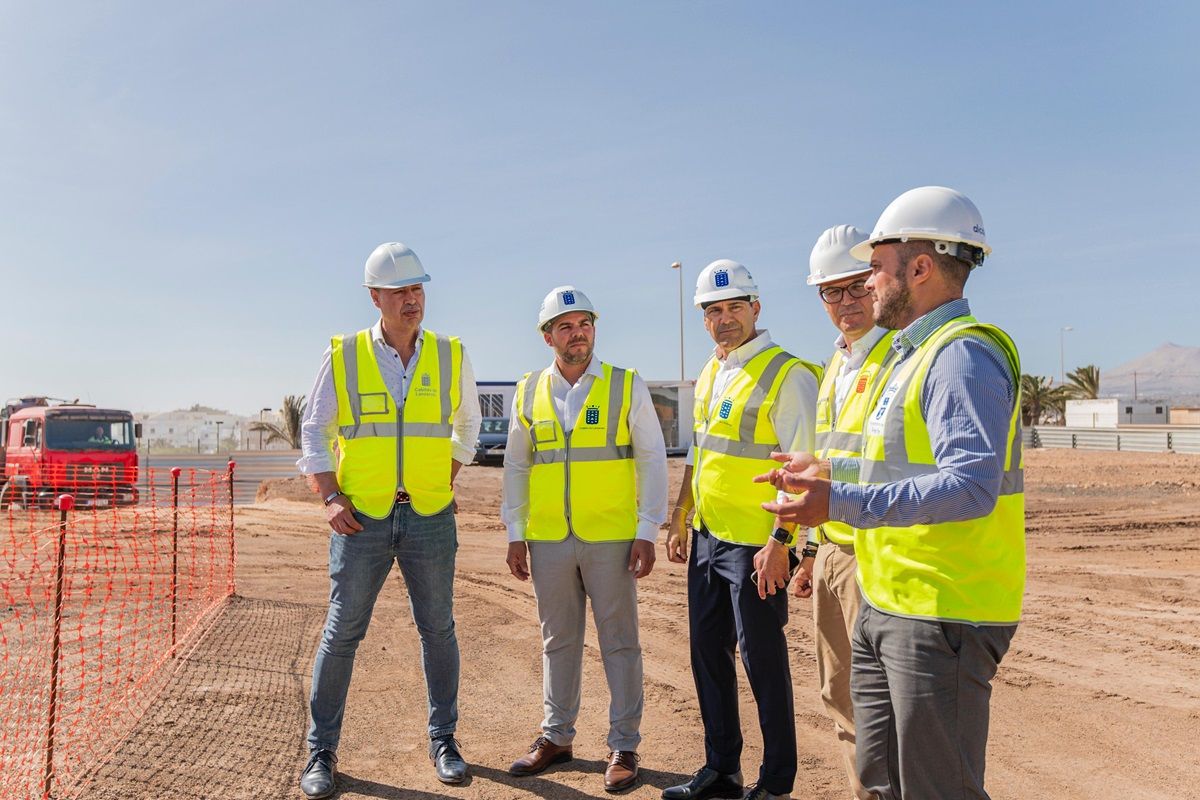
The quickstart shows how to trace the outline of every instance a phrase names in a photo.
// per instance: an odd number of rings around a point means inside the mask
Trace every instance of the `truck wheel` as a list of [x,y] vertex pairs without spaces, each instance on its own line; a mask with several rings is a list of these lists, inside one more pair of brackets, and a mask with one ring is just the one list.
[[13,509],[29,509],[29,494],[25,485],[21,483],[15,483],[11,481],[5,484],[0,490],[0,509],[8,508]]

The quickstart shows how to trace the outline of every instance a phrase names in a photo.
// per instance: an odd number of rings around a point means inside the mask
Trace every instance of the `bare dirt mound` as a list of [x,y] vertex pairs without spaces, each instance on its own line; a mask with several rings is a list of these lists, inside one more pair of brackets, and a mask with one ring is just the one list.
[[256,492],[255,502],[260,503],[276,499],[318,504],[323,501],[310,486],[306,478],[299,476],[293,477],[262,480]]

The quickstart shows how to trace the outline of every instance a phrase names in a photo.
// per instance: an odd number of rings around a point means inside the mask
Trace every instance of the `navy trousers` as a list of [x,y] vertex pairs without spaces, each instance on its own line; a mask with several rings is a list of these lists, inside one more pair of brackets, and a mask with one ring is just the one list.
[[760,547],[727,543],[702,530],[694,532],[688,570],[688,585],[691,661],[705,733],[706,766],[725,774],[738,772],[743,742],[739,715],[734,646],[739,650],[757,706],[764,747],[764,757],[757,783],[772,794],[790,794],[798,767],[792,684],[784,629],[788,612],[786,589],[761,600],[751,579],[754,557]]

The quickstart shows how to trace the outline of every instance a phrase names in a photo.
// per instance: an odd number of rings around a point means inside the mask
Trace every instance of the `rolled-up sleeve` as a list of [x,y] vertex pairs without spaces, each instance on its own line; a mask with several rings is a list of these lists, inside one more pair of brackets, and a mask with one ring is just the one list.
[[896,527],[968,520],[988,515],[998,500],[1008,445],[1008,429],[1016,398],[1015,379],[1006,356],[989,340],[969,336],[953,340],[937,354],[928,372],[922,402],[937,472],[885,484],[865,485],[835,482],[831,485],[830,517],[860,528]]
[[463,346],[460,379],[460,404],[453,417],[453,429],[451,438],[453,459],[466,466],[474,460],[482,418],[478,396],[478,389],[473,368],[465,348]]
[[312,474],[335,471],[334,445],[336,440],[338,410],[332,370],[332,348],[327,348],[308,399],[306,411],[301,424],[301,442],[302,456],[296,463],[301,474]]

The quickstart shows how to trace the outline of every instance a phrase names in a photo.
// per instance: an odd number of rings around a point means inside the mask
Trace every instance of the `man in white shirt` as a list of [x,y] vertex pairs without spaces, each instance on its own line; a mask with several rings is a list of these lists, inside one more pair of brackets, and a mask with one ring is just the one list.
[[[818,394],[816,428],[816,458],[861,456],[862,431],[876,379],[895,355],[892,343],[895,333],[874,325],[872,292],[865,287],[872,267],[849,254],[851,248],[869,237],[851,225],[839,225],[824,231],[811,251],[809,285],[817,286],[822,305],[839,333]],[[856,732],[850,691],[851,639],[862,601],[856,578],[857,564],[854,548],[854,528],[843,523],[829,522],[810,531],[806,552],[816,555],[803,558],[791,587],[798,598],[812,596],[820,696],[839,740],[848,781],[856,800],[872,800],[876,796],[864,787],[856,772]]]
[[309,760],[301,776],[300,787],[310,800],[328,797],[335,792],[337,751],[356,649],[367,630],[375,600],[395,561],[402,571],[420,638],[428,697],[430,753],[440,781],[459,784],[467,774],[456,739],[459,656],[452,609],[456,535],[453,482],[462,465],[471,463],[481,421],[474,373],[460,340],[423,329],[427,275],[416,255],[401,243],[380,244],[366,262],[364,282],[381,319],[369,329],[334,338],[322,361],[301,430],[303,457],[297,462],[301,472],[312,477],[324,502],[330,529],[330,605],[314,667],[310,699]]
[[647,387],[636,373],[600,361],[593,355],[596,313],[587,296],[573,286],[554,289],[543,301],[537,325],[556,356],[550,366],[528,375],[517,385],[506,448],[502,516],[509,532],[508,567],[518,580],[533,579],[543,637],[544,720],[541,733],[526,755],[514,761],[509,772],[521,776],[537,774],[553,764],[572,759],[572,743],[580,704],[586,604],[590,599],[610,694],[609,756],[603,783],[607,791],[625,790],[636,782],[643,701],[643,668],[638,633],[636,580],[651,573],[658,530],[666,517],[667,475],[664,439]]
[[[665,789],[665,800],[699,800],[710,797],[770,800],[789,796],[797,769],[793,697],[786,638],[787,594],[794,535],[761,506],[776,499],[774,488],[752,482],[763,467],[775,466],[770,456],[797,442],[813,442],[818,367],[793,356],[771,341],[769,333],[756,327],[761,308],[758,289],[745,266],[723,258],[709,265],[698,277],[695,302],[717,347],[697,380],[693,444],[671,524],[666,550],[670,561],[688,564],[688,601],[692,666],[705,733],[705,765],[686,783]],[[765,753],[755,786],[744,787],[740,765],[742,741],[734,650],[740,652],[757,706]],[[691,531],[695,533],[689,559],[687,543]]]

